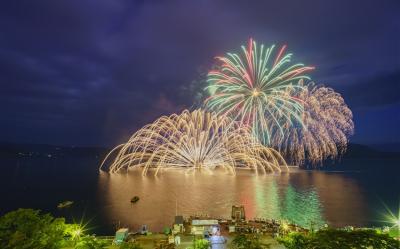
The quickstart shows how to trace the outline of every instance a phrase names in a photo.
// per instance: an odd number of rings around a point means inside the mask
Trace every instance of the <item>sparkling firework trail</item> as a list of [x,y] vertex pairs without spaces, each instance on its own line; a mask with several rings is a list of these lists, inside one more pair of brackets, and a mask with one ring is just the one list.
[[210,97],[205,100],[205,106],[209,109],[223,115],[228,116],[252,127],[252,131],[261,142],[265,145],[270,145],[273,136],[276,140],[277,135],[284,137],[285,133],[284,127],[290,125],[294,122],[302,124],[303,104],[301,100],[287,93],[295,89],[304,87],[299,84],[300,80],[309,80],[305,73],[313,69],[302,64],[291,64],[291,60],[292,54],[285,54],[286,46],[283,46],[276,54],[274,45],[266,49],[264,45],[258,46],[251,38],[247,47],[242,46],[242,54],[228,53],[226,57],[216,57],[219,62],[218,69],[210,71],[208,75],[208,90]]
[[348,141],[348,136],[352,135],[354,130],[354,124],[352,120],[352,112],[345,103],[341,95],[331,88],[310,84],[294,94],[298,94],[298,98],[304,103],[304,110],[302,118],[302,124],[286,127],[286,131],[284,139],[273,140],[274,146],[278,148],[291,162],[298,165],[302,164],[306,161],[316,164],[328,158],[334,159],[346,150]]
[[[236,168],[243,168],[273,172],[280,172],[282,167],[288,167],[278,151],[263,146],[253,137],[249,128],[233,122],[227,117],[204,111],[199,109],[192,112],[185,110],[181,114],[161,117],[154,122],[142,128],[131,137],[127,143],[119,145],[108,154],[99,169],[102,169],[108,161],[113,161],[108,168],[110,172],[117,172],[126,169],[141,167],[144,176],[150,169],[154,169],[156,174],[161,170],[176,168],[186,169],[190,172],[197,170],[211,171],[216,168],[220,167],[233,174]],[[111,159],[116,152],[115,160]]]

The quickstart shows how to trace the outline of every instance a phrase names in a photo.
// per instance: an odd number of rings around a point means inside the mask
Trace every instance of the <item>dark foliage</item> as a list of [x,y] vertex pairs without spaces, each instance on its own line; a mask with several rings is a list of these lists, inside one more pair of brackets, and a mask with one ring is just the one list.
[[283,238],[279,239],[279,242],[284,245],[288,249],[355,249],[353,248],[361,249],[365,248],[384,249],[396,249],[400,248],[400,242],[391,237],[387,234],[378,233],[376,230],[363,230],[347,231],[336,229],[328,229],[326,230],[321,230],[315,233],[311,233],[307,235],[298,233],[292,233]]
[[233,239],[232,243],[234,246],[234,248],[241,249],[265,249],[270,248],[270,245],[265,243],[263,243],[260,241],[260,237],[258,235],[250,234],[239,234]]
[[20,209],[8,213],[0,218],[0,248],[5,249],[17,248],[20,249],[36,248],[45,249],[51,249],[60,248],[65,242],[64,238],[67,225],[65,224],[65,220],[62,218],[55,218],[48,214],[41,214],[39,210],[25,209]]

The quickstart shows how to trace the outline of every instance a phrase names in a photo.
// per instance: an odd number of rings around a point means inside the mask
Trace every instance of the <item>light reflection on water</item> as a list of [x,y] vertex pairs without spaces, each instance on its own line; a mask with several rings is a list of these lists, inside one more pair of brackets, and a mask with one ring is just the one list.
[[[180,171],[168,171],[156,176],[151,175],[143,176],[138,172],[133,171],[126,174],[113,174],[101,173],[99,177],[98,195],[104,205],[102,209],[110,223],[120,222],[120,224],[136,229],[146,223],[152,231],[160,231],[163,227],[171,225],[176,212],[176,203],[178,203],[178,213],[185,216],[196,214],[207,214],[213,217],[229,218],[232,205],[244,205],[247,218],[261,217],[266,218],[285,219],[307,227],[312,223],[319,225],[327,223],[333,226],[356,225],[364,225],[365,207],[366,205],[358,185],[343,175],[330,173],[301,171],[272,175],[255,175],[250,172],[240,172],[235,176],[228,175],[217,171],[213,175],[203,174],[187,175]],[[130,199],[136,195],[141,199],[135,204],[130,204]]]

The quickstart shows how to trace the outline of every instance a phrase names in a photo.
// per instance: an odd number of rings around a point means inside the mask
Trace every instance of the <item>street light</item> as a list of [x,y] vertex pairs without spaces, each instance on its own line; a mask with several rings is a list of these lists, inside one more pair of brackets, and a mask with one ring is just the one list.
[[392,214],[389,217],[388,215],[388,220],[391,224],[392,222],[392,227],[398,227],[400,230],[400,214],[399,217],[397,217]]
[[78,228],[72,231],[72,237],[75,238],[80,237],[80,236],[82,233],[82,229],[80,228]]

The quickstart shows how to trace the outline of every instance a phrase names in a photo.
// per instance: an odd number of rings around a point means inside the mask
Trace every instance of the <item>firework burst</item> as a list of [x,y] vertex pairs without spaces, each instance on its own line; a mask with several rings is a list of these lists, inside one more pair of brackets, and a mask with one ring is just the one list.
[[295,124],[289,127],[285,127],[286,132],[284,138],[274,139],[272,143],[293,163],[298,164],[302,164],[306,160],[314,164],[328,158],[334,159],[346,150],[348,141],[348,136],[352,135],[354,130],[354,124],[352,120],[352,113],[346,104],[342,96],[331,88],[310,84],[306,87],[302,88],[302,91],[298,91],[291,93],[301,99],[304,106],[304,110],[302,114],[302,124]]
[[210,71],[208,75],[208,90],[211,96],[205,100],[205,106],[209,109],[216,112],[230,117],[243,123],[251,126],[253,132],[263,144],[270,145],[272,136],[276,137],[278,134],[283,137],[285,133],[284,127],[293,123],[293,122],[302,123],[303,104],[300,99],[288,94],[288,89],[295,89],[304,87],[298,83],[301,80],[307,80],[310,78],[304,74],[314,68],[300,64],[291,64],[292,53],[285,54],[286,45],[276,52],[274,46],[265,49],[264,45],[258,46],[251,38],[247,47],[242,46],[242,54],[228,53],[226,57],[217,57],[218,63],[218,69]]
[[[196,110],[192,112],[185,110],[181,114],[161,117],[154,122],[142,128],[131,137],[127,143],[119,145],[108,154],[100,167],[101,170],[111,159],[111,163],[108,168],[110,172],[117,172],[123,169],[128,169],[136,167],[141,167],[144,176],[150,169],[154,169],[156,174],[161,170],[177,168],[182,168],[192,172],[196,170],[210,171],[219,167],[224,169],[234,174],[236,167],[267,171],[279,171],[287,165],[284,160],[276,150],[264,147],[254,138],[248,128],[232,121],[227,117],[200,110]],[[116,153],[114,160],[110,158]]]

